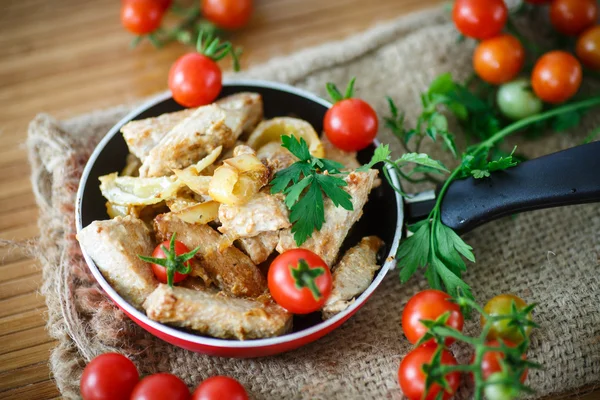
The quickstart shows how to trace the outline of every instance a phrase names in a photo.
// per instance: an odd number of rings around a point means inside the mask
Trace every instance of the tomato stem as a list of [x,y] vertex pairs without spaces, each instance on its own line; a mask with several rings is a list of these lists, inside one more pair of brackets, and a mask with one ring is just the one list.
[[428,321],[423,322],[429,327],[425,336],[440,338],[436,353],[442,351],[445,347],[446,338],[450,338],[467,343],[473,346],[475,350],[473,361],[469,364],[463,365],[448,365],[442,364],[439,358],[433,357],[429,364],[423,364],[423,373],[431,372],[435,373],[435,379],[432,379],[426,390],[431,390],[431,385],[448,374],[454,372],[470,372],[473,376],[473,380],[475,384],[474,393],[474,399],[482,399],[484,387],[491,383],[484,379],[482,366],[485,354],[489,352],[502,353],[502,373],[505,374],[501,381],[494,380],[494,384],[503,384],[517,391],[531,392],[531,389],[523,385],[520,380],[527,368],[541,368],[539,364],[527,361],[522,359],[523,351],[529,346],[529,340],[526,335],[522,344],[516,347],[509,347],[501,340],[499,346],[492,346],[488,344],[487,336],[494,323],[500,320],[509,320],[524,324],[529,322],[526,314],[513,307],[509,314],[489,317],[475,301],[461,294],[456,299],[458,304],[462,306],[467,305],[476,310],[486,317],[484,325],[479,335],[475,337],[468,336],[455,329],[444,324],[444,320]]
[[198,53],[202,54],[216,62],[221,60],[230,54],[233,61],[233,68],[236,72],[240,70],[239,58],[242,53],[241,48],[234,48],[231,42],[227,41],[222,43],[219,38],[214,36],[214,30],[201,28],[199,31],[196,43],[196,49]]
[[191,270],[191,267],[187,261],[194,257],[196,253],[201,249],[197,247],[193,250],[183,254],[177,255],[175,248],[176,237],[176,233],[172,234],[168,249],[163,245],[160,246],[164,254],[165,258],[149,257],[138,255],[138,257],[143,261],[159,265],[165,268],[167,276],[167,284],[172,288],[175,274],[177,272],[181,274],[189,274]]
[[352,77],[348,83],[346,87],[345,93],[343,96],[335,84],[330,82],[326,83],[326,89],[329,95],[333,101],[335,103],[339,102],[345,99],[351,99],[354,95],[354,89],[356,77]]
[[296,288],[300,290],[307,287],[311,292],[315,300],[318,300],[323,296],[316,284],[316,278],[326,273],[324,267],[320,267],[310,268],[305,259],[299,259],[297,267],[290,266],[291,274],[295,282]]

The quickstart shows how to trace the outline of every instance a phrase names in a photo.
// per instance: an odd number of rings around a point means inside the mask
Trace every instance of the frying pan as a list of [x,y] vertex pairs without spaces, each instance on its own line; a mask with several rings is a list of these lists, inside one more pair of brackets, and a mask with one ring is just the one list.
[[[136,323],[157,337],[182,348],[211,355],[229,357],[258,357],[272,355],[291,350],[312,342],[337,328],[361,308],[395,264],[395,254],[402,235],[404,221],[413,221],[427,216],[435,201],[436,191],[420,193],[405,202],[384,179],[382,185],[372,191],[362,217],[351,230],[341,250],[356,244],[365,235],[379,235],[387,244],[379,259],[383,265],[368,288],[345,310],[325,321],[321,320],[320,313],[294,317],[292,332],[279,337],[244,341],[218,339],[199,335],[150,320],[146,315],[129,304],[111,287],[87,253],[81,249],[92,274],[109,297]],[[600,143],[592,143],[522,163],[516,167],[494,174],[489,178],[481,180],[468,179],[454,182],[449,188],[443,200],[441,212],[443,223],[462,233],[493,219],[518,212],[561,205],[600,201]],[[164,93],[128,114],[112,128],[98,145],[86,165],[79,186],[76,203],[77,232],[94,221],[108,219],[104,200],[99,188],[99,176],[123,169],[128,149],[119,129],[128,122],[182,109],[168,94]],[[232,80],[224,83],[221,97],[244,91],[260,92],[264,100],[265,118],[292,115],[310,122],[317,132],[321,132],[324,114],[332,104],[309,93],[290,86],[271,82],[251,80]],[[369,161],[378,142],[358,154],[358,160],[364,163]],[[390,170],[394,186],[400,186],[397,176]]]

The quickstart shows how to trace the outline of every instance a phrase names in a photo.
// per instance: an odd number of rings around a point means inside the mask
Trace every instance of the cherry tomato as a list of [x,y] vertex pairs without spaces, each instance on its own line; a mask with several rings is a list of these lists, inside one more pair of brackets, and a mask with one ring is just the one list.
[[131,400],[190,400],[190,394],[189,390],[183,381],[174,375],[166,373],[157,373],[143,378],[135,387],[131,396]]
[[[524,300],[512,294],[501,294],[493,298],[485,305],[484,310],[488,315],[493,316],[510,314],[512,305],[513,302],[518,310],[520,310],[527,306]],[[509,326],[509,320],[502,320],[494,322],[488,334],[487,338],[491,340],[496,339],[501,339],[509,341],[513,343],[520,344],[524,339],[518,329],[513,326]],[[525,331],[528,337],[531,331],[531,327],[526,327]],[[485,319],[482,315],[481,320],[482,327],[485,323]],[[527,316],[531,321],[531,313]]]
[[576,54],[580,61],[587,67],[596,71],[600,70],[600,24],[587,30],[578,38],[576,46]]
[[526,79],[520,79],[507,83],[501,86],[497,92],[497,103],[499,108],[503,115],[512,120],[517,120],[532,116],[542,111],[543,107],[543,103],[533,92],[530,81]]
[[327,112],[324,119],[324,130],[329,140],[337,147],[346,151],[358,151],[363,149],[370,145],[376,136],[378,128],[378,122],[376,113],[370,105],[361,99],[353,98],[342,100],[332,106]]
[[142,35],[150,33],[156,30],[160,25],[165,11],[164,2],[149,0],[129,0],[122,3],[121,12],[121,21],[123,26],[132,33],[138,35]]
[[567,52],[561,51],[552,51],[542,56],[535,64],[532,74],[532,86],[536,95],[545,102],[556,104],[561,103],[571,98],[578,90],[581,84],[582,78],[582,70],[581,65],[577,59]]
[[174,99],[180,104],[186,107],[196,107],[212,103],[216,98],[220,92],[222,87],[222,75],[221,70],[214,60],[200,53],[189,53],[180,57],[171,67],[168,80],[168,84]]
[[554,0],[550,7],[550,18],[552,23],[556,30],[566,35],[578,35],[596,23],[598,16],[598,7],[597,0]]
[[[426,332],[427,328],[419,320],[434,320],[447,312],[451,313],[446,325],[462,332],[464,321],[463,316],[458,305],[452,302],[448,301],[452,297],[441,291],[430,289],[418,293],[411,298],[406,305],[403,311],[402,318],[402,326],[404,333],[409,341],[414,344],[418,342]],[[446,338],[447,346],[455,341],[451,338]],[[429,340],[426,344],[434,344],[433,340]]]
[[463,35],[481,40],[488,39],[500,34],[505,24],[508,17],[508,9],[503,0],[456,0],[453,9],[453,19],[457,28]]
[[523,66],[525,59],[525,51],[520,41],[512,35],[502,35],[482,41],[475,50],[473,58],[474,69],[481,79],[489,83],[497,85],[508,82],[515,78],[519,73]]
[[507,374],[503,372],[496,372],[489,377],[489,382],[493,383],[498,382],[496,383],[485,386],[484,390],[485,398],[488,400],[513,400],[519,397],[519,390],[505,383],[500,383],[508,378]]
[[197,388],[193,394],[192,400],[248,400],[248,396],[244,387],[235,379],[225,376],[214,376],[203,381]]
[[309,250],[298,248],[284,252],[275,258],[271,264],[268,273],[268,286],[273,299],[280,305],[292,313],[297,314],[307,314],[320,309],[332,291],[332,277],[328,266],[318,255]]
[[138,371],[132,361],[120,354],[114,353],[105,353],[94,358],[85,368],[82,375],[80,383],[80,389],[81,395],[84,400],[129,400],[131,394],[139,379]]
[[[400,365],[398,372],[398,379],[402,390],[405,396],[410,400],[435,400],[442,387],[435,383],[430,389],[425,397],[425,383],[426,377],[422,369],[423,365],[430,362],[435,352],[435,347],[421,346],[414,349],[405,356]],[[453,372],[444,376],[450,386],[450,391],[445,391],[443,395],[444,400],[451,398],[458,388],[460,383],[460,372]],[[441,361],[442,365],[457,365],[456,359],[447,350],[443,350]]]
[[237,29],[246,25],[251,16],[253,7],[252,0],[202,0],[202,10],[204,17],[218,26],[225,29]]
[[[152,263],[151,266],[154,273],[156,277],[159,281],[163,283],[167,283],[168,279],[167,268],[164,266],[158,264]],[[165,241],[156,246],[152,254],[152,258],[164,259],[168,258],[163,249],[164,246],[169,252],[170,248],[170,241]],[[175,240],[175,255],[179,256],[189,252],[189,249],[181,242]],[[177,283],[182,281],[187,278],[188,274],[184,274],[176,271],[175,270],[173,278],[173,283]],[[184,263],[185,267],[190,267],[190,261]]]
[[[500,364],[500,360],[504,358],[504,354],[500,351],[489,351],[484,354],[481,365],[483,377],[484,380],[489,378],[493,374],[497,372],[501,372],[502,368]],[[492,347],[499,347],[501,343],[497,340],[491,340],[486,343],[487,346]],[[521,383],[524,383],[528,375],[528,371],[526,370],[521,377]],[[517,345],[507,340],[502,341],[509,347],[515,347]],[[523,354],[522,358],[525,360],[527,355]],[[471,360],[472,364],[474,360],[474,355]]]

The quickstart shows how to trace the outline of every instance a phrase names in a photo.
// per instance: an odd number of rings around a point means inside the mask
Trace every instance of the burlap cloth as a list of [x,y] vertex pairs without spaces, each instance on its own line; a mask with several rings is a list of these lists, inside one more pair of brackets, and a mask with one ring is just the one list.
[[[225,374],[240,380],[255,399],[319,398],[324,399],[401,398],[396,375],[399,362],[410,347],[402,333],[400,319],[402,307],[410,296],[426,286],[421,274],[402,286],[396,273],[391,273],[363,309],[340,328],[315,343],[283,355],[260,359],[230,359],[210,357],[179,349],[151,336],[133,323],[108,300],[89,273],[74,236],[74,199],[82,169],[96,142],[132,107],[121,106],[59,122],[48,115],[39,115],[30,125],[28,144],[33,171],[33,186],[40,209],[40,248],[38,254],[44,273],[43,291],[48,305],[48,331],[59,343],[52,353],[50,363],[56,383],[66,398],[77,398],[79,377],[86,362],[102,352],[119,351],[132,357],[142,374],[169,371],[179,376],[192,387],[205,378],[217,374]],[[600,282],[598,271],[600,244],[600,207],[596,204],[533,212],[503,219],[480,228],[465,238],[475,249],[477,263],[470,266],[465,279],[472,285],[475,296],[482,302],[499,293],[511,292],[539,305],[534,317],[541,326],[533,335],[529,357],[545,365],[545,370],[530,372],[529,382],[541,396],[562,393],[575,393],[577,388],[592,387],[600,382]],[[322,95],[327,81],[343,84],[352,76],[358,76],[358,94],[375,106],[381,116],[386,114],[384,95],[390,94],[413,121],[419,108],[419,94],[436,75],[449,70],[461,79],[470,73],[472,42],[456,43],[456,32],[443,11],[438,9],[403,18],[342,41],[313,48],[243,72],[240,76],[285,82]],[[518,139],[521,151],[534,157],[578,144],[588,130],[580,129],[577,133],[558,134],[533,142]],[[459,346],[452,349],[463,362],[470,356],[467,348]],[[383,130],[379,136],[398,150],[396,140]],[[587,128],[599,119],[600,112],[586,119]],[[469,322],[466,331],[477,332],[477,322]],[[467,398],[468,388],[462,388],[460,397]]]

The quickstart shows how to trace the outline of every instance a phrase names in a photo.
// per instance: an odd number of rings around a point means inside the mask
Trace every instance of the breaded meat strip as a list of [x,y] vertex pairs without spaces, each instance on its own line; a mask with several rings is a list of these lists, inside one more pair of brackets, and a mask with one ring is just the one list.
[[260,271],[247,255],[235,247],[230,247],[219,253],[218,249],[221,238],[220,234],[208,225],[202,224],[191,224],[183,221],[170,213],[158,215],[154,221],[154,226],[158,240],[170,240],[172,234],[176,232],[176,239],[186,245],[190,250],[199,247],[196,258],[200,260],[201,270],[192,269],[191,276],[201,276],[205,273],[221,289],[236,296],[256,297],[264,293],[267,288],[266,282]]
[[289,216],[289,212],[284,202],[284,196],[281,194],[270,194],[268,189],[263,189],[243,205],[232,205],[222,204],[219,208],[219,220],[222,224],[219,231],[229,237],[234,238],[252,237],[264,232],[276,231],[281,229],[290,227]]
[[361,294],[366,290],[371,283],[375,274],[381,267],[377,264],[377,253],[384,244],[382,240],[375,236],[370,236],[362,239],[360,243],[347,251],[335,267],[332,276],[332,291],[324,305],[322,311],[325,320],[344,310]]
[[[144,160],[155,146],[177,125],[193,114],[199,108],[190,108],[176,112],[163,114],[157,117],[143,119],[129,122],[123,126],[121,130],[131,153],[135,154],[140,160]],[[238,111],[231,115],[231,119],[235,117],[237,121],[226,121],[236,137],[243,133],[251,133],[262,119],[263,115],[263,104],[261,95],[256,93],[242,92],[218,100],[216,104],[226,111]],[[238,131],[235,129],[239,126]]]
[[[378,171],[372,169],[366,172],[351,172],[344,178],[348,185],[342,188],[352,196],[351,201],[353,205],[353,211],[349,211],[341,207],[336,207],[330,199],[326,198],[324,202],[324,209],[325,221],[320,231],[314,231],[311,238],[307,240],[300,247],[308,249],[316,253],[331,267],[337,258],[339,250],[351,227],[359,220],[362,215],[362,210],[367,201],[374,181],[378,175]],[[280,239],[276,249],[280,253],[298,247],[291,232],[291,229],[281,230]]]
[[292,322],[292,315],[273,301],[268,294],[255,299],[247,299],[230,297],[222,293],[210,290],[202,291],[175,286],[171,289],[168,285],[160,284],[153,293],[149,296],[144,304],[147,316],[151,319],[159,322],[193,330],[197,332],[219,338],[240,340],[264,338],[282,335],[290,330]]
[[241,238],[236,243],[241,250],[245,252],[256,265],[257,265],[267,260],[274,251],[279,240],[279,231],[273,231],[269,232],[263,232],[256,236],[248,238]]
[[156,287],[159,283],[155,277],[149,264],[139,259],[138,255],[150,256],[155,247],[151,237],[151,233],[142,220],[130,216],[126,216],[102,221],[95,221],[83,229],[77,234],[77,238],[85,251],[94,261],[105,278],[111,285],[124,299],[135,307],[140,308],[145,299]]
[[232,131],[225,122],[227,116],[226,111],[215,104],[198,108],[191,116],[181,122],[165,135],[143,160],[140,170],[140,177],[149,177],[164,176],[173,174],[172,169],[181,169],[195,163],[221,145],[225,148],[233,146],[235,138]]

